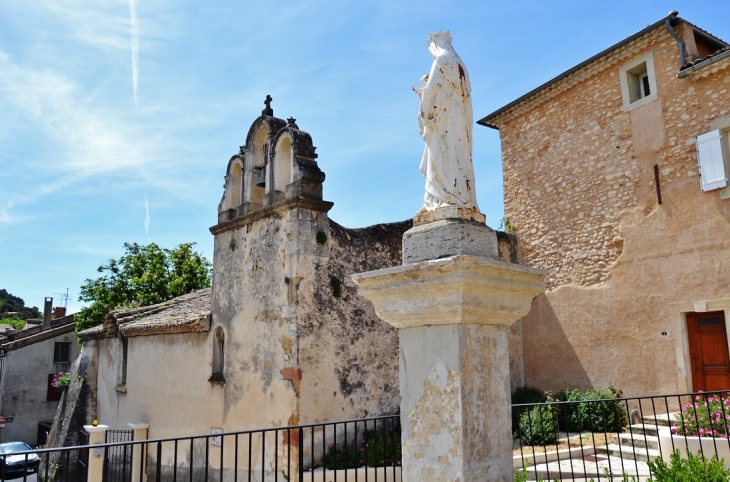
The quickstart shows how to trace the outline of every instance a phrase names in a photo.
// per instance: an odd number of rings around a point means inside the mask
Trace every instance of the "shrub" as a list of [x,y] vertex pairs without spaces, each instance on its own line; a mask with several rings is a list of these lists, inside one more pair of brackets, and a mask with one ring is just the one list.
[[610,399],[619,398],[622,394],[612,387],[608,390],[602,389],[590,389],[585,392],[584,396],[584,400],[605,400],[600,402],[581,403],[581,413],[583,429],[595,432],[621,432],[628,422],[628,418],[625,406],[621,401],[614,401]]
[[519,429],[523,442],[528,445],[533,445],[553,444],[557,442],[558,436],[558,425],[554,406],[546,405],[538,405],[520,414],[519,422]]
[[584,392],[576,389],[566,389],[559,392],[555,395],[556,400],[576,403],[560,404],[558,419],[561,429],[571,432],[579,432],[585,430],[596,432],[620,432],[628,422],[628,418],[625,406],[621,401],[614,401],[610,399],[621,398],[621,392],[609,386],[609,389],[589,389]]
[[[558,420],[561,430],[572,432],[579,432],[583,430],[585,417],[582,413],[580,403],[571,403],[569,404],[560,404],[559,409]],[[556,401],[573,402],[579,402],[584,400],[584,395],[579,389],[565,389],[555,394]]]
[[693,400],[685,404],[676,415],[679,421],[674,423],[672,427],[672,433],[681,435],[728,438],[727,420],[730,420],[730,401],[726,396],[701,394],[695,396]]
[[332,443],[322,460],[324,467],[333,470],[340,469],[364,467],[401,466],[401,431],[399,421],[392,426],[386,426],[376,429],[366,429],[357,439],[353,436],[351,440],[337,446]]
[[648,463],[652,476],[646,482],[681,482],[685,481],[700,482],[724,482],[730,480],[730,470],[726,469],[723,460],[718,460],[716,455],[709,460],[699,454],[695,455],[687,451],[687,459],[681,459],[679,450],[675,450],[671,455],[669,464],[660,458]]
[[[511,402],[513,405],[522,404],[528,404],[543,403],[547,401],[547,396],[545,392],[533,386],[519,386],[511,393]],[[518,436],[519,422],[521,414],[531,407],[513,407],[512,412],[512,430],[514,438]]]

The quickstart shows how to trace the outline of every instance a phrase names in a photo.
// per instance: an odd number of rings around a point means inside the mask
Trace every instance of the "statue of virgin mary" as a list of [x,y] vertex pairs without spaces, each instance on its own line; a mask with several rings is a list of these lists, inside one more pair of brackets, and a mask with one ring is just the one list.
[[420,167],[421,171],[426,179],[424,208],[428,211],[447,206],[478,209],[476,198],[472,157],[472,131],[473,117],[470,93],[471,89],[468,73],[461,59],[453,48],[449,30],[429,35],[428,47],[434,59],[430,73],[421,80],[421,88],[414,88],[421,98],[420,106],[419,123],[426,144]]

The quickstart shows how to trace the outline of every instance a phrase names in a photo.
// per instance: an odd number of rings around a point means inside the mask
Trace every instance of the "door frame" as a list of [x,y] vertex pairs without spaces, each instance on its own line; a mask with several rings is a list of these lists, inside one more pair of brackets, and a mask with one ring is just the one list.
[[674,339],[677,368],[678,393],[691,393],[693,388],[692,370],[687,322],[687,313],[691,313],[695,312],[699,313],[719,311],[724,311],[726,332],[730,351],[730,299],[725,299],[721,300],[703,300],[692,302],[677,303],[670,305],[673,313],[672,320],[672,334]]

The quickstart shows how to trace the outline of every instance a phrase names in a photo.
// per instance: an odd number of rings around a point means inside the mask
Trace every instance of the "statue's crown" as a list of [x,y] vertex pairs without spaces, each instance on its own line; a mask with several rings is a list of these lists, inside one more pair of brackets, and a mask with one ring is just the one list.
[[443,31],[440,30],[436,33],[431,33],[427,42],[429,44],[431,43],[438,38],[441,38],[446,40],[450,43],[452,42],[452,38],[449,30]]

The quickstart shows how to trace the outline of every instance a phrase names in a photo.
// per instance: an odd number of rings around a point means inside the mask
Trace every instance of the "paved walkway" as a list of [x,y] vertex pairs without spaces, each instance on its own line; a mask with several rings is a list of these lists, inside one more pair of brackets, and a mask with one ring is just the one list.
[[[638,482],[645,482],[650,475],[647,463],[639,461],[631,461],[615,457],[610,457],[606,455],[596,454],[570,460],[557,461],[540,464],[526,469],[530,475],[529,480],[535,480],[539,477],[546,481],[552,481],[556,479],[562,481],[589,481],[592,477],[595,482],[602,481],[622,481],[624,472],[630,477],[635,477]],[[609,474],[613,473],[613,479]]]

